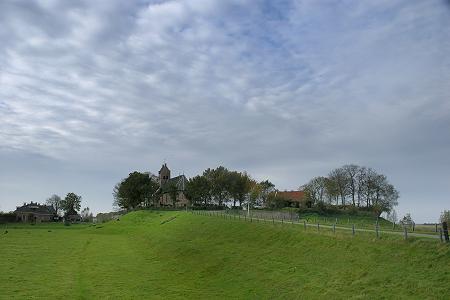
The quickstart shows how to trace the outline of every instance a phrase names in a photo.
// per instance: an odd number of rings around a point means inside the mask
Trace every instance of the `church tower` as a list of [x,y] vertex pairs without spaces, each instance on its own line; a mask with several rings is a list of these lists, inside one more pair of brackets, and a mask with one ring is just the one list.
[[159,172],[159,180],[160,186],[164,185],[170,178],[170,171],[166,164],[167,163],[164,163],[161,168]]

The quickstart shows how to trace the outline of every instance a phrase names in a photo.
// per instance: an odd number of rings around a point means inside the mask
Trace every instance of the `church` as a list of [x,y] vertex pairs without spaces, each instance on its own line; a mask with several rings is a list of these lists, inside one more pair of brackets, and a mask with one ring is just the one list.
[[[171,172],[166,163],[164,163],[161,168],[159,172],[159,187],[158,191],[160,195],[158,207],[187,207],[189,202],[186,196],[185,192],[185,188],[187,180],[186,175],[181,175],[171,178]],[[176,186],[177,194],[175,204],[170,194],[170,190],[171,186]]]

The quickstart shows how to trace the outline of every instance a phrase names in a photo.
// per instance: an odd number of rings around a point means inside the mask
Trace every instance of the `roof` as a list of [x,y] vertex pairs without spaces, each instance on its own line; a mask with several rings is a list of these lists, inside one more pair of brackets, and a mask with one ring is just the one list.
[[304,192],[302,191],[280,191],[276,193],[278,197],[281,197],[293,202],[300,202],[302,201],[304,196]]
[[159,172],[160,175],[163,171],[167,173],[167,172],[171,172],[170,171],[168,168],[166,163],[164,163],[161,168]]
[[168,180],[168,181],[164,183],[161,187],[162,192],[168,192],[168,188],[173,184],[175,184],[180,192],[185,190],[185,185],[187,181],[187,177],[186,179],[185,175],[180,175],[169,179]]
[[15,213],[24,213],[43,214],[50,214],[52,215],[56,213],[53,207],[52,206],[42,205],[38,203],[34,203],[32,202],[28,204],[24,204],[23,206],[19,207],[16,208]]

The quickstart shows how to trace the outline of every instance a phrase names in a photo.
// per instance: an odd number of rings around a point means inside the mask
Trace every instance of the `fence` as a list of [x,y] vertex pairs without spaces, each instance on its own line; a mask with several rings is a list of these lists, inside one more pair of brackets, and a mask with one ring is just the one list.
[[229,210],[225,211],[191,211],[192,214],[217,217],[230,220],[235,220],[247,222],[256,222],[269,223],[273,225],[279,224],[284,225],[293,225],[300,226],[304,229],[312,228],[319,232],[323,229],[331,230],[335,234],[336,230],[347,231],[351,231],[351,233],[354,237],[358,232],[373,233],[376,238],[380,238],[382,234],[401,235],[406,240],[411,237],[419,237],[436,239],[440,239],[441,242],[448,241],[448,229],[446,224],[439,228],[439,235],[436,235],[414,232],[410,230],[406,226],[399,230],[386,231],[381,229],[378,223],[375,223],[372,229],[366,228],[359,228],[354,224],[347,226],[338,225],[337,218],[335,223],[329,224],[317,222],[312,223],[305,219],[300,218],[297,214],[289,212],[258,211],[249,213],[247,211],[237,210]]

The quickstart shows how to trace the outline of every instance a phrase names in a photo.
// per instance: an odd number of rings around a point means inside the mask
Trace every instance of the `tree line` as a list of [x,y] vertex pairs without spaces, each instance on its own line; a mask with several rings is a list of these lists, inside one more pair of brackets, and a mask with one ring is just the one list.
[[201,206],[205,207],[212,206],[222,207],[227,206],[236,207],[240,207],[248,203],[252,206],[261,206],[270,205],[269,202],[274,200],[275,185],[268,180],[258,182],[245,172],[232,171],[222,166],[220,166],[214,169],[208,168],[203,173],[192,178],[186,183],[186,195],[193,206]]
[[349,164],[333,170],[326,176],[319,176],[312,179],[306,184],[300,187],[304,192],[306,205],[310,207],[316,205],[326,204],[344,207],[349,206],[371,210],[378,214],[391,211],[398,203],[399,193],[392,184],[388,181],[386,176],[378,173],[371,168],[358,166],[353,164]]
[[[65,216],[71,214],[80,212],[81,206],[82,197],[72,192],[71,192],[66,195],[64,199],[59,196],[55,194],[49,197],[46,201],[46,205],[53,207],[55,211],[56,216],[60,216],[61,212]],[[89,221],[93,219],[93,215],[90,211],[89,206],[81,210],[81,214],[82,220]]]
[[[259,205],[268,205],[270,201],[274,201],[277,197],[274,197],[275,186],[268,180],[258,182],[252,178],[245,172],[232,171],[222,166],[220,166],[214,169],[208,168],[200,175],[195,176],[186,181],[184,192],[193,207],[223,207],[228,206],[239,207],[249,202],[252,206]],[[113,189],[114,205],[124,209],[148,208],[156,206],[162,193],[157,177],[148,173],[135,172],[130,173],[128,177],[120,181]],[[169,195],[172,200],[173,206],[175,206],[179,189],[176,185],[172,183],[164,189]]]
[[[393,185],[389,183],[386,176],[378,173],[371,168],[349,164],[333,170],[326,176],[315,177],[298,189],[305,193],[301,203],[295,203],[297,205],[311,208],[315,206],[327,205],[341,208],[352,207],[356,209],[364,209],[372,211],[379,215],[383,212],[388,212],[396,205],[399,194]],[[192,207],[214,207],[218,208],[229,207],[241,207],[248,204],[253,207],[279,208],[291,205],[292,201],[280,197],[273,183],[268,180],[258,181],[252,178],[248,173],[230,170],[222,166],[215,168],[208,168],[201,174],[193,177],[185,182],[184,192]],[[134,172],[114,186],[114,205],[124,209],[133,209],[141,207],[153,207],[157,205],[162,193],[157,176],[147,173]],[[164,193],[168,193],[175,208],[179,186],[166,186]]]

